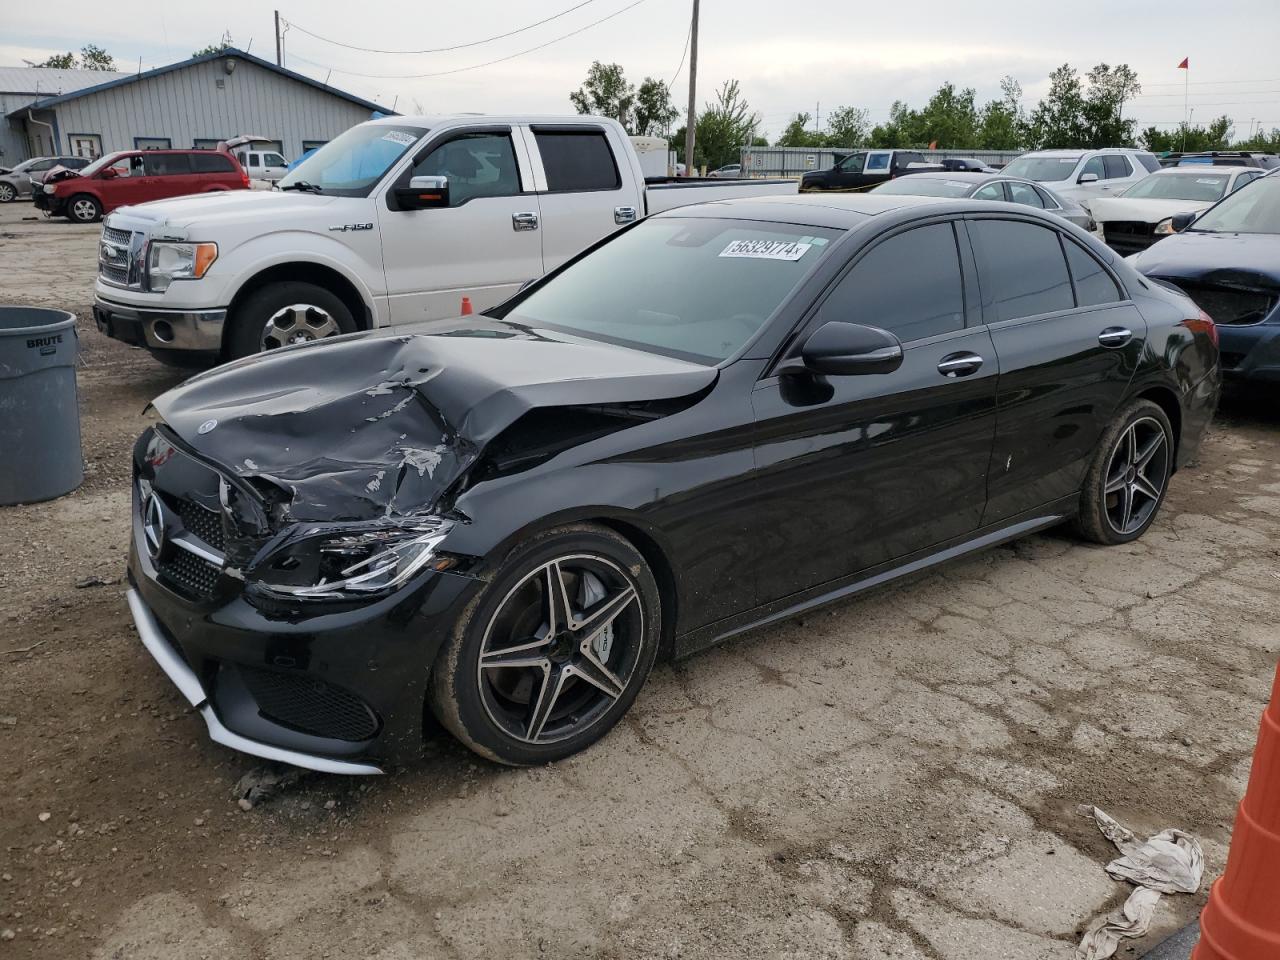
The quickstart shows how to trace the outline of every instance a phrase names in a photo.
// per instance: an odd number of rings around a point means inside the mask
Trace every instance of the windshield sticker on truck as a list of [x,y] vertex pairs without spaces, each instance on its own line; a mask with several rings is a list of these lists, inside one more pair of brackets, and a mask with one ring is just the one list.
[[416,135],[406,132],[393,130],[384,135],[381,139],[406,146],[413,144],[417,139]]
[[722,258],[746,258],[791,261],[799,260],[811,248],[813,244],[794,241],[770,240],[738,240],[730,243],[718,256]]

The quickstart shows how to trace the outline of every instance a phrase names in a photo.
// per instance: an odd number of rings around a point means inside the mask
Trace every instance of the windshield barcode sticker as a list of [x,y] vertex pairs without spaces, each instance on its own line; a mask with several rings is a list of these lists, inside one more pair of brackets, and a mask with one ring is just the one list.
[[793,261],[800,260],[813,244],[794,241],[768,240],[738,240],[730,243],[718,256],[724,258],[748,258]]
[[403,131],[398,131],[394,130],[389,132],[382,137],[383,140],[407,146],[413,144],[417,139],[416,135]]

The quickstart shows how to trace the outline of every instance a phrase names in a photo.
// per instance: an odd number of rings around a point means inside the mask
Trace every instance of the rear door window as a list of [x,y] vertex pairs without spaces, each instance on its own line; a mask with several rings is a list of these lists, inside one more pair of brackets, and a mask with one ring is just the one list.
[[191,166],[187,154],[172,154],[148,152],[143,158],[145,176],[176,176],[187,175],[191,173]]
[[1133,171],[1127,157],[1120,155],[1107,155],[1104,159],[1105,179],[1112,179],[1129,177]]
[[1093,256],[1072,240],[1066,239],[1063,244],[1075,286],[1077,305],[1081,307],[1097,305],[1121,301],[1123,297],[1117,285],[1105,268]]
[[960,330],[965,326],[963,285],[957,244],[952,223],[938,223],[911,229],[880,242],[864,255],[836,286],[820,308],[814,327],[830,321],[859,323],[888,330],[906,342]]
[[190,155],[190,160],[192,167],[192,172],[198,174],[209,174],[232,173],[234,169],[231,158],[224,154],[213,152],[205,152]]
[[1159,161],[1154,154],[1146,153],[1136,155],[1139,162],[1148,172],[1154,172],[1162,168]]
[[984,315],[988,323],[1033,316],[1073,308],[1075,304],[1067,266],[1057,232],[1041,225],[1018,221],[982,219],[969,222],[969,231],[979,260],[981,289],[984,303]]
[[535,128],[534,132],[546,177],[548,190],[552,192],[611,190],[621,188],[621,180],[616,162],[606,136],[602,131],[540,131]]

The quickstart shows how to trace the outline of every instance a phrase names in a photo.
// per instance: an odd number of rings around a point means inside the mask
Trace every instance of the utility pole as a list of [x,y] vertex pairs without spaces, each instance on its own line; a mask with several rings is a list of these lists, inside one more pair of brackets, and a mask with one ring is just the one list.
[[279,11],[275,9],[274,14],[275,40],[276,42],[276,58],[277,66],[283,66],[282,47],[280,28],[280,22]]
[[816,101],[815,106],[815,134],[820,133],[820,101]]
[[699,9],[699,0],[693,0],[690,40],[689,90],[685,146],[685,154],[686,176],[691,176],[694,171],[694,160],[696,117],[696,87]]

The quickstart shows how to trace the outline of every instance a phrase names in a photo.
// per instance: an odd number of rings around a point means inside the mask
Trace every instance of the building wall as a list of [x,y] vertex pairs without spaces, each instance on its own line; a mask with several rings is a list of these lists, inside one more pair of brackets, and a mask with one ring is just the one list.
[[[11,167],[32,156],[31,147],[28,143],[25,125],[21,118],[8,118],[7,114],[37,99],[29,94],[12,94],[0,93],[0,149],[4,152],[0,159],[0,165]],[[43,128],[36,129],[47,136],[47,131]]]
[[81,97],[55,107],[61,149],[69,149],[69,136],[76,134],[99,134],[104,153],[135,148],[135,138],[169,138],[173,148],[191,148],[197,139],[224,139],[245,133],[283,142],[285,156],[292,161],[302,153],[302,141],[326,141],[371,116],[368,108],[232,56],[236,67],[229,75],[224,68],[228,58],[219,58]]

